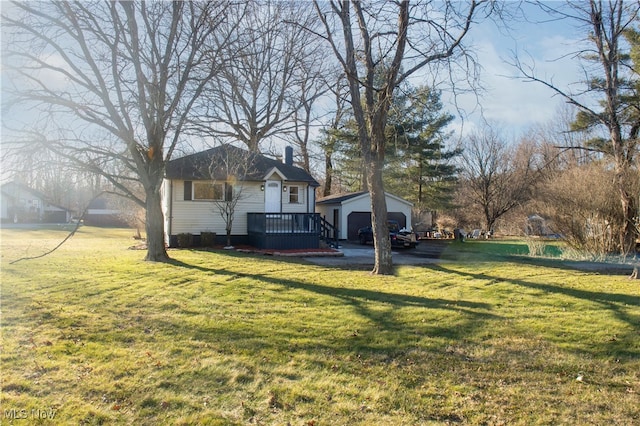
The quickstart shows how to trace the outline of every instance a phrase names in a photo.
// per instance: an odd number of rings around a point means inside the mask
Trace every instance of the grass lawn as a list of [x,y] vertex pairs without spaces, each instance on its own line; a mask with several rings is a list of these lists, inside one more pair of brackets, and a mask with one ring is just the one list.
[[445,424],[494,425],[570,424],[625,425],[640,424],[640,284],[621,275],[603,275],[486,254],[498,246],[479,242],[452,245],[442,262],[430,266],[399,266],[394,276],[376,277],[359,268],[316,266],[300,260],[227,252],[172,250],[173,265],[142,262],[145,252],[130,250],[132,231],[85,228],[50,256],[9,264],[21,256],[38,254],[56,245],[65,234],[61,231],[2,230],[1,289],[2,304],[1,381],[1,423],[97,424],[174,425],[400,425]]

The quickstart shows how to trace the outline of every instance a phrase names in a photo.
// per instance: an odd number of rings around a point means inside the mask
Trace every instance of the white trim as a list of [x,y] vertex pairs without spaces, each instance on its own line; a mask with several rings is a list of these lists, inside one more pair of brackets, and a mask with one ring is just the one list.
[[265,184],[264,197],[264,209],[265,213],[282,213],[282,181],[278,180],[266,180],[264,186]]
[[[351,212],[371,212],[370,199],[370,192],[363,192],[365,193],[345,199],[340,200],[329,200],[316,204],[316,211],[325,217],[331,223],[339,228],[340,234],[340,239],[347,239],[348,235],[348,217]],[[407,222],[407,227],[411,229],[412,223],[411,211],[413,203],[392,194],[385,192],[385,197],[388,211],[399,211],[405,215]],[[333,209],[339,208],[339,224],[333,223]],[[395,203],[401,208],[395,208],[390,206],[391,203]]]
[[268,171],[265,175],[263,179],[264,180],[273,180],[272,177],[274,173],[278,175],[281,181],[282,180],[287,180],[286,176],[276,167],[274,167]]
[[[370,192],[363,192],[365,193],[349,198],[345,199],[339,202],[337,201],[333,202],[329,202],[323,203],[328,205],[335,204],[342,204],[347,203],[365,198],[370,198]],[[400,197],[387,192],[385,192],[385,196],[401,203],[407,204],[413,208],[414,204]]]
[[[288,204],[304,204],[304,190],[303,186],[299,185],[287,185],[287,194],[288,201],[287,199]],[[291,201],[291,193],[292,195],[291,189],[296,187],[297,191],[297,195],[298,201],[294,202]]]

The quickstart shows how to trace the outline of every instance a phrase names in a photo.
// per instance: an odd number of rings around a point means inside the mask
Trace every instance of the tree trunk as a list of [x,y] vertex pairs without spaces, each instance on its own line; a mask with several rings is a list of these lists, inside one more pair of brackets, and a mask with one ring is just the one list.
[[161,198],[160,191],[151,191],[147,190],[146,197],[146,220],[147,254],[145,260],[157,262],[166,262],[170,259],[166,250],[164,238],[164,217],[161,205]]
[[490,213],[487,205],[486,204],[483,208],[485,219],[485,220],[487,231],[491,230],[493,228],[495,220],[493,219],[491,214]]
[[625,257],[635,252],[636,229],[634,223],[634,219],[637,213],[637,209],[634,205],[634,199],[626,191],[622,191],[621,202],[624,220],[625,222],[622,230],[620,239],[621,243],[621,252]]
[[[620,255],[627,256],[635,249],[636,231],[634,220],[637,214],[637,208],[634,196],[630,194],[629,188],[631,187],[628,177],[631,171],[631,167],[627,159],[627,153],[625,149],[625,145],[620,128],[616,120],[611,119],[610,131],[610,135],[615,165],[615,176],[621,208],[623,223],[619,234]],[[613,99],[609,101],[613,104]]]
[[625,177],[629,172],[629,170],[622,170],[616,172],[618,190],[624,224],[620,230],[619,242],[621,255],[627,256],[635,251],[635,241],[637,236],[637,232],[634,220],[638,212],[634,197],[629,193],[628,188],[630,187],[629,183]]
[[259,154],[260,152],[259,146],[260,140],[257,134],[251,134],[249,139],[247,140],[246,141],[247,147],[249,152],[255,154]]
[[391,245],[387,220],[387,211],[386,200],[382,178],[382,162],[372,161],[367,166],[367,170],[366,174],[367,178],[371,201],[371,211],[372,229],[375,246],[375,259],[374,268],[371,274],[389,275],[393,273],[393,267]]
[[333,177],[332,151],[327,149],[325,152],[325,180],[323,192],[323,196],[327,196],[331,195],[331,192]]
[[307,173],[311,173],[310,162],[309,152],[308,150],[306,140],[305,143],[300,145],[301,153],[303,160],[303,168]]

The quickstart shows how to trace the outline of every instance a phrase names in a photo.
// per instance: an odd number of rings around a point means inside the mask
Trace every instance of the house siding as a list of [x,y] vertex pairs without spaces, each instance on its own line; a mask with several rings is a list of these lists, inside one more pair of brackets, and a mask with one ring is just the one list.
[[[217,208],[217,203],[212,200],[193,200],[194,197],[210,197],[209,193],[200,188],[196,192],[193,183],[199,182],[221,182],[229,175],[222,170],[208,170],[212,164],[223,164],[225,157],[246,158],[251,167],[243,182],[243,194],[234,211],[232,235],[236,241],[246,241],[249,233],[248,213],[265,213],[266,209],[275,214],[313,213],[315,209],[315,200],[314,191],[318,184],[309,173],[293,165],[291,161],[284,164],[276,160],[260,155],[251,154],[240,148],[228,144],[170,161],[166,170],[166,177],[163,187],[163,208],[165,215],[165,240],[173,244],[178,234],[190,233],[197,237],[203,232],[215,232],[220,242],[221,236],[226,234],[224,220]],[[290,203],[290,188],[299,188],[297,202]],[[278,181],[277,190],[267,185],[271,180]],[[291,233],[289,239],[293,240],[299,238],[299,233]],[[283,191],[285,185],[287,190]]]
[[[348,218],[351,213],[356,212],[371,212],[370,195],[366,193],[341,202],[320,204],[316,205],[316,211],[330,223],[339,229],[339,238],[344,240],[348,239]],[[405,200],[387,193],[386,197],[387,211],[390,213],[394,212],[403,213],[406,218],[406,227],[411,229],[411,212],[412,204]],[[340,224],[333,223],[333,210],[338,208]]]
[[[287,192],[283,192],[282,205],[282,213],[314,213],[314,206],[308,203],[309,199],[308,188],[307,184],[291,182],[284,183],[288,188]],[[298,203],[290,203],[290,187],[299,187],[298,196]]]
[[0,190],[1,220],[3,223],[16,221],[26,223],[67,223],[71,218],[71,212],[67,209],[49,203],[45,198],[35,191],[21,184],[13,182],[9,182],[2,185]]
[[[216,205],[213,201],[191,200],[185,200],[185,185],[183,180],[166,180],[163,189],[165,196],[164,210],[166,221],[167,237],[169,231],[173,236],[182,233],[191,233],[196,235],[202,232],[214,232],[220,235],[226,234],[224,221],[217,210]],[[232,235],[247,235],[247,213],[263,213],[265,205],[264,196],[265,192],[260,189],[262,182],[246,182],[242,188],[242,199],[237,203],[232,231]],[[310,213],[314,212],[314,206],[309,204],[309,186],[303,183],[287,182],[287,186],[300,186],[299,203],[289,203],[288,191],[283,199],[282,208],[282,213]],[[169,195],[171,200],[169,205]]]
[[[165,213],[167,221],[171,220],[170,232],[173,236],[182,233],[200,234],[202,232],[214,232],[220,235],[226,234],[224,221],[217,209],[215,202],[199,200],[184,200],[184,181],[175,180],[171,182],[165,182],[165,190],[172,188],[171,205],[165,204]],[[247,235],[247,223],[246,212],[264,212],[264,192],[260,190],[260,183],[248,182],[242,188],[242,199],[237,203],[232,230],[232,235]]]

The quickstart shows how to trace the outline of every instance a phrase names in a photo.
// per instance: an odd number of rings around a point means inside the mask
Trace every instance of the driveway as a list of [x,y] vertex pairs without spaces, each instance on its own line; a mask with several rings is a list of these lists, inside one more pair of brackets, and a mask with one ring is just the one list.
[[[438,262],[441,254],[452,240],[422,240],[415,249],[392,248],[393,263],[397,265],[408,265],[431,264]],[[340,257],[309,257],[304,259],[310,262],[321,265],[333,266],[348,265],[374,265],[374,249],[371,244],[365,245],[361,245],[356,243],[341,241],[339,250],[345,255]]]
[[[449,239],[441,240],[422,240],[416,249],[406,249],[396,248],[392,249],[393,265],[425,265],[445,262],[439,257],[454,240]],[[364,265],[374,267],[374,250],[371,244],[362,246],[357,243],[341,241],[339,250],[345,255],[338,257],[305,257],[307,261],[320,265],[335,266]],[[595,272],[614,275],[628,275],[632,273],[634,266],[632,260],[622,264],[613,262],[568,261],[559,259],[554,261],[562,267],[588,272]],[[555,260],[546,260],[551,263]]]

